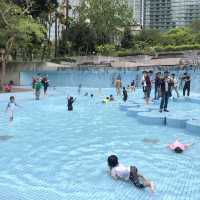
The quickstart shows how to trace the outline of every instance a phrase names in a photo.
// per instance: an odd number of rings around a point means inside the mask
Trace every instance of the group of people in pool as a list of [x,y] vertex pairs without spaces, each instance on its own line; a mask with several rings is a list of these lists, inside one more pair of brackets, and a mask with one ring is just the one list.
[[[116,155],[110,155],[107,160],[108,165],[109,169],[109,173],[115,180],[120,179],[118,180],[130,181],[136,188],[140,189],[149,188],[151,192],[155,192],[155,187],[154,182],[151,181],[146,178],[140,173],[138,171],[137,167],[133,166],[128,167],[123,165],[124,164],[119,163],[118,158]],[[186,150],[186,149],[192,145],[192,143],[188,144],[184,144],[179,141],[179,139],[175,139],[177,140],[173,143],[166,146],[170,148],[170,149],[177,153],[181,153]]]
[[38,100],[40,99],[41,91],[41,90],[43,86],[44,94],[45,95],[47,95],[47,91],[49,86],[49,82],[48,75],[42,76],[39,74],[35,77],[32,77],[32,87],[34,91],[35,95],[35,99]]
[[[157,72],[154,79],[152,78],[153,76],[153,72],[151,71],[145,71],[143,72],[142,83],[144,95],[144,96],[146,104],[149,104],[152,87],[152,84],[154,84],[155,91],[154,96],[154,100],[159,100],[157,99],[161,98],[160,107],[160,112],[165,111],[165,112],[169,112],[167,108],[168,106],[168,101],[171,96],[172,98],[172,92],[175,91],[178,99],[180,97],[178,89],[178,80],[173,72],[171,75],[168,71],[166,71],[162,74],[161,72]],[[190,86],[191,80],[190,76],[186,73],[184,73],[182,77],[181,75],[180,81],[181,79],[181,86],[183,83],[183,95],[184,97],[187,91],[187,96],[190,96]]]
[[[161,99],[160,104],[160,112],[169,112],[168,107],[168,101],[171,96],[172,98],[172,94],[173,90],[176,94],[178,99],[180,97],[179,90],[180,86],[182,88],[183,92],[183,96],[190,96],[191,77],[186,73],[183,74],[180,79],[180,84],[174,73],[171,74],[167,71],[163,72],[165,73],[157,72],[155,73],[155,77],[153,71],[143,71],[143,73],[141,83],[143,90],[145,102],[148,105],[150,102],[151,92],[154,84],[154,99],[152,100],[156,100]],[[128,92],[134,92],[136,88],[136,85],[134,79],[131,83],[131,84],[126,87],[122,87],[122,83],[121,76],[118,76],[119,78],[115,80],[115,84],[116,92],[117,95],[121,95],[121,88],[123,88],[123,100],[126,102],[128,98]]]

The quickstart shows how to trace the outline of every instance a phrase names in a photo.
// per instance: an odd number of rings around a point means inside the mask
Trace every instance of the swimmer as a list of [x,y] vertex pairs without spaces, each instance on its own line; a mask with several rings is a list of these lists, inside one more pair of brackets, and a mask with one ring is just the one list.
[[89,96],[92,98],[95,96],[92,94]]
[[108,162],[109,172],[112,177],[117,180],[118,179],[120,179],[126,181],[130,181],[136,187],[139,189],[143,189],[147,187],[149,187],[151,192],[155,192],[155,188],[154,183],[148,180],[142,175],[139,174],[137,168],[134,166],[127,167],[121,164],[119,164],[118,159],[119,158],[115,155],[111,155],[110,157],[109,155],[107,162]]
[[12,96],[10,98],[10,102],[8,104],[6,108],[6,112],[8,112],[9,117],[9,121],[12,122],[14,118],[14,111],[15,107],[20,107],[17,103],[16,105],[15,98],[16,97]]
[[110,95],[109,99],[110,101],[114,101],[114,99],[113,95]]
[[73,103],[75,102],[76,98],[74,98],[70,96],[70,97],[67,98],[68,102],[67,100],[68,111],[73,111]]
[[166,146],[168,147],[172,150],[177,153],[181,153],[187,149],[189,147],[193,145],[193,143],[188,144],[184,144],[179,141],[179,139],[175,139],[177,140],[173,143]]

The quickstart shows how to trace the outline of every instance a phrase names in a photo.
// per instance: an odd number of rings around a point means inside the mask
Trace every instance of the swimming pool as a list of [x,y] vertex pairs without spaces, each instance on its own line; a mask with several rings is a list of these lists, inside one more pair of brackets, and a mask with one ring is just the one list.
[[[120,199],[147,200],[151,199],[160,200],[200,200],[200,154],[200,137],[189,133],[183,129],[172,128],[164,126],[142,124],[136,119],[127,115],[127,113],[120,110],[118,105],[122,102],[120,97],[115,102],[104,105],[99,102],[103,99],[103,95],[97,96],[97,89],[84,89],[84,91],[95,94],[95,98],[86,97],[77,95],[77,89],[71,88],[59,88],[55,91],[50,91],[49,97],[42,97],[41,101],[34,101],[32,93],[23,93],[15,95],[18,103],[23,107],[16,110],[13,124],[9,127],[7,117],[4,112],[6,105],[8,95],[1,95],[0,122],[0,136],[5,135],[14,136],[0,141],[1,156],[0,157],[0,199],[3,200],[47,200],[69,200],[90,200],[113,200]],[[156,186],[156,194],[151,194],[148,190],[142,191],[138,190],[129,183],[114,180],[107,175],[107,156],[111,154],[117,154],[121,162],[127,165],[136,165],[143,174],[155,182]],[[174,141],[178,137],[184,142],[195,142],[194,146],[179,156],[166,149],[167,144]],[[183,112],[187,104],[187,110],[193,109],[197,109],[195,104],[175,103],[171,103],[169,107],[172,112]],[[66,97],[68,94],[77,96],[77,100],[74,106],[74,112],[66,112]],[[159,139],[159,144],[148,144],[143,142],[144,138]],[[114,89],[102,89],[104,96],[114,93]],[[137,99],[141,99],[142,95],[138,90]],[[131,96],[130,101],[135,100],[135,96]]]

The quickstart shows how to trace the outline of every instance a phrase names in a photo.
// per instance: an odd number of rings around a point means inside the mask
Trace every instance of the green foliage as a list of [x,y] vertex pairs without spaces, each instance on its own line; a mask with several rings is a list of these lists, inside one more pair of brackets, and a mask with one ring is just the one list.
[[126,27],[128,28],[125,28],[123,37],[121,41],[121,47],[127,49],[131,48],[132,46],[133,48],[134,42],[134,38],[132,33],[131,32],[130,28]]
[[0,37],[0,46],[4,47],[6,49],[6,53],[7,55],[11,54],[15,55],[19,52],[25,56],[32,57],[33,53],[40,52],[37,54],[41,54],[41,46],[45,38],[47,32],[46,28],[35,19],[33,19],[29,14],[28,16],[26,12],[24,9],[13,3],[10,3],[5,0],[1,0],[0,3],[0,10],[1,14],[0,19],[0,30],[1,28]]
[[128,5],[127,0],[101,0],[101,2],[98,1],[100,0],[83,0],[81,6],[79,10],[80,21],[89,23],[95,31],[98,39],[98,44],[105,44],[105,43],[113,41],[113,38],[120,35],[123,31],[124,30],[122,29],[128,25],[132,24],[133,18],[132,10],[128,7]]
[[137,34],[135,38],[138,43],[141,47],[141,48],[145,48],[145,46],[153,46],[159,43],[160,43],[161,39],[161,34],[159,30],[151,29],[146,29],[142,30],[139,34]]
[[96,42],[97,40],[96,33],[93,28],[89,24],[85,23],[77,22],[73,22],[75,23],[72,23],[68,30],[66,34],[66,36],[71,44],[71,51],[77,52],[80,54],[90,54],[94,51],[95,51]]
[[98,54],[106,56],[111,55],[115,52],[116,48],[115,45],[111,44],[106,44],[104,45],[100,45],[96,47],[96,51]]
[[182,45],[176,46],[172,45],[164,46],[165,47],[161,46],[156,46],[155,49],[157,52],[162,52],[173,51],[177,51],[192,50],[196,50],[200,49],[200,44],[194,44],[192,45]]
[[189,44],[193,44],[194,42],[194,34],[191,33],[191,29],[184,27],[186,28],[178,28],[172,29],[162,35],[161,44],[162,45],[176,45]]

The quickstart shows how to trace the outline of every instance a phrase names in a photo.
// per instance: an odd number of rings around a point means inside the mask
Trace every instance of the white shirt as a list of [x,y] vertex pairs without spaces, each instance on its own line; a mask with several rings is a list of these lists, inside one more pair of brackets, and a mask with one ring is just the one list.
[[175,78],[172,79],[174,83],[174,87],[177,87],[178,85],[178,80]]
[[123,166],[125,165],[119,164],[119,165],[113,168],[112,167],[111,174],[112,177],[117,179],[118,178],[126,180],[129,180],[130,172],[130,168],[128,167]]
[[168,84],[168,79],[165,79],[165,92],[168,92],[169,89]]
[[143,87],[146,87],[146,83],[144,75],[143,75],[142,79]]

